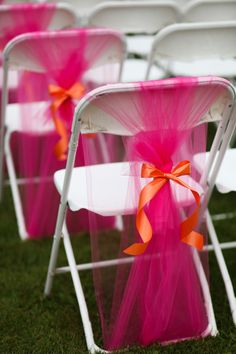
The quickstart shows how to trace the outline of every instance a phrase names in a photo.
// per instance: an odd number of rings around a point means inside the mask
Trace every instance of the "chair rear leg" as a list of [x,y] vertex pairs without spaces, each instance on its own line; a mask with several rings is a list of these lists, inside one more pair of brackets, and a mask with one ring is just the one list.
[[[0,132],[0,202],[2,202],[3,198],[3,191],[4,173],[4,141],[3,143],[4,137],[4,127],[2,125],[2,120],[0,115],[0,125],[1,123]],[[1,116],[1,112],[0,114]]]
[[193,253],[193,257],[195,265],[199,278],[200,284],[201,282],[202,291],[204,298],[205,306],[208,318],[209,324],[208,328],[209,327],[206,331],[206,335],[210,332],[212,336],[216,336],[218,333],[216,321],[212,302],[208,283],[198,252],[194,248]]
[[207,226],[216,257],[221,273],[225,286],[226,291],[228,298],[234,324],[236,325],[236,300],[234,290],[230,276],[226,265],[221,247],[219,242],[217,236],[209,211],[207,211],[207,219],[206,217],[207,222]]
[[118,231],[123,231],[124,227],[123,222],[122,215],[119,215],[115,217],[115,226]]
[[65,223],[63,226],[63,232],[64,238],[63,238],[65,250],[71,273],[72,279],[74,286],[79,307],[82,321],[88,350],[91,353],[96,353],[99,349],[95,344],[93,334],[91,323],[89,317],[87,306],[79,275],[72,247],[70,240],[69,234],[67,230]]
[[26,239],[28,238],[28,234],[26,230],[26,228],[23,211],[22,204],[19,191],[15,169],[13,161],[13,159],[10,146],[10,140],[11,134],[8,130],[6,133],[5,140],[5,152],[7,168],[9,176],[10,184],[11,189],[13,198],[14,206],[17,220],[18,228],[21,239],[25,240]]

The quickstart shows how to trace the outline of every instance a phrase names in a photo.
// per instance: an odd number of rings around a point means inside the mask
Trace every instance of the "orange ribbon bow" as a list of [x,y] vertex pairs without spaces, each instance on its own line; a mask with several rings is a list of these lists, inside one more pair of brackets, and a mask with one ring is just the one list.
[[152,227],[145,213],[144,208],[154,197],[159,190],[169,181],[171,180],[188,189],[191,191],[196,201],[197,207],[191,215],[181,223],[180,238],[181,241],[200,250],[203,248],[203,235],[193,230],[196,225],[197,224],[200,206],[200,197],[197,191],[181,180],[178,176],[190,175],[190,162],[185,160],[181,162],[175,167],[172,169],[171,173],[165,173],[151,165],[144,163],[142,166],[141,177],[146,178],[152,178],[154,179],[143,188],[140,194],[136,220],[136,226],[142,239],[143,243],[135,243],[124,250],[125,253],[131,255],[139,255],[145,252],[148,245],[152,238]]
[[85,92],[85,87],[80,83],[75,83],[71,88],[67,90],[59,86],[50,84],[48,88],[50,96],[54,99],[51,105],[51,109],[52,115],[56,130],[60,137],[60,139],[57,143],[54,148],[54,152],[56,156],[60,161],[66,159],[66,152],[68,148],[68,135],[66,127],[63,121],[58,117],[56,113],[59,108],[66,100],[71,99],[75,99],[79,100],[83,96]]

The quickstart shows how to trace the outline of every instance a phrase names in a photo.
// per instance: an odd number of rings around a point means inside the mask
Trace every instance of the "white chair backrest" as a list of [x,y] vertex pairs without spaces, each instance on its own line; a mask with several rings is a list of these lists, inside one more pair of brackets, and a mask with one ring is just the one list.
[[93,8],[101,3],[108,1],[106,0],[66,0],[66,2],[70,4],[79,14],[83,16],[88,14]]
[[[81,129],[84,133],[89,132],[101,132],[122,135],[130,135],[129,131],[112,117],[112,115],[99,109],[99,104],[96,104],[103,95],[107,95],[107,100],[112,98],[112,102],[117,102],[117,108],[123,104],[125,110],[129,111],[129,102],[132,102],[135,94],[140,96],[140,85],[135,83],[126,83],[128,84],[119,83],[117,84],[109,85],[97,89],[89,93],[83,98],[81,100],[76,109],[74,120],[80,119]],[[228,103],[232,108],[232,103],[235,99],[235,95],[233,87],[227,80],[220,78],[199,77],[199,82],[197,94],[201,95],[214,85],[220,85],[225,88],[224,93],[222,93],[223,101],[218,100],[213,106],[213,111],[206,113],[201,122],[204,123],[222,120],[222,112],[224,112]],[[145,82],[146,87],[151,90],[156,90],[165,88],[167,91],[172,89],[176,84],[175,79],[168,79],[163,83],[160,81],[149,81]],[[112,108],[113,113],[116,109],[115,104]],[[222,104],[224,105],[222,110]]]
[[64,3],[58,3],[56,6],[56,10],[51,22],[49,29],[54,30],[72,27],[78,22],[80,18],[79,19],[78,13],[75,12],[74,8],[70,4]]
[[195,60],[208,59],[227,59],[236,57],[236,21],[234,22],[218,22],[182,24],[176,24],[168,26],[159,32],[155,37],[149,59],[149,64],[148,73],[154,62],[159,60],[160,61],[165,60],[170,62],[175,60],[177,61],[190,62]]
[[215,21],[232,21],[236,20],[236,0],[194,0],[188,3],[187,3],[183,11],[183,15],[182,22],[194,22]]
[[164,27],[179,20],[180,14],[178,7],[174,1],[164,1],[160,2],[148,1],[142,0],[144,1],[115,1],[105,2],[99,5],[92,10],[88,17],[88,26],[104,27],[108,27],[120,30],[125,33],[156,33],[159,29]]
[[[57,3],[59,4],[55,4],[55,11],[51,19],[48,29],[53,30],[62,29],[72,27],[76,24],[78,18],[75,13],[76,12],[72,9],[74,8],[68,4],[64,3]],[[0,34],[2,27],[4,30],[5,23],[5,19],[9,16],[10,16],[12,9],[12,5],[1,5],[0,10]],[[35,4],[36,6],[35,8],[31,10],[31,13],[35,12],[34,17],[37,18],[37,4]],[[14,14],[17,11],[21,12],[23,8],[20,8],[20,4],[19,3],[19,7],[14,9]],[[46,7],[44,11],[47,11]],[[48,10],[51,11],[51,9]]]
[[[44,72],[45,68],[41,67],[36,55],[35,59],[32,55],[31,43],[38,42],[38,46],[43,42],[46,47],[48,46],[48,50],[52,52],[54,56],[57,55],[60,57],[60,52],[62,48],[60,44],[61,40],[69,39],[70,47],[73,40],[73,46],[75,49],[77,44],[78,48],[78,54],[79,56],[80,44],[78,40],[78,31],[68,30],[70,31],[62,31],[40,32],[40,36],[36,33],[24,34],[17,37],[8,43],[3,53],[5,59],[9,66],[9,67],[20,70],[28,70],[38,72]],[[102,29],[91,29],[87,34],[86,50],[89,54],[90,49],[97,45],[99,46],[99,42],[103,43],[104,39],[109,40],[109,46],[106,47],[106,50],[101,51],[97,60],[96,61],[96,65],[103,65],[116,62],[122,65],[123,60],[126,52],[126,47],[125,40],[122,34],[118,33],[117,31]],[[66,51],[66,41],[62,42],[65,43],[63,47]],[[57,61],[58,65],[60,65],[60,61]],[[56,71],[58,68],[54,67]]]

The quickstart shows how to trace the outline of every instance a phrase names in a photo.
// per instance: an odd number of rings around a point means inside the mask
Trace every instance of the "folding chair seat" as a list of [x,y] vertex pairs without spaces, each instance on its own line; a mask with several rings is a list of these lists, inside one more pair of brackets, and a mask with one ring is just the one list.
[[[119,163],[109,164],[109,168],[105,165],[95,165],[87,167],[80,167],[74,168],[71,178],[71,186],[68,195],[68,202],[69,208],[73,211],[77,211],[81,209],[86,209],[104,216],[125,215],[134,214],[137,208],[134,197],[136,192],[135,179],[133,185],[130,185],[130,198],[127,202],[125,193],[130,183],[130,177],[128,173],[130,174],[129,163]],[[88,168],[92,177],[90,182],[93,186],[94,192],[92,204],[86,193],[78,193],[78,184],[83,192],[84,191],[88,190],[86,179],[86,175],[88,172]],[[60,195],[62,194],[63,184],[65,176],[65,170],[56,171],[54,178],[55,184]],[[177,199],[181,205],[188,204],[191,197],[191,193],[186,197],[181,194],[181,187],[172,186]],[[191,177],[184,179],[186,183],[190,184],[197,190],[199,194],[203,193],[201,186],[194,181]],[[148,178],[141,180],[140,191],[152,179]],[[120,178],[123,172],[128,174]],[[113,181],[114,185],[109,182]],[[115,184],[117,188],[113,188]]]
[[[104,27],[113,28],[121,31],[126,34],[127,42],[127,50],[129,54],[145,57],[149,54],[154,37],[154,34],[162,28],[179,20],[180,14],[177,6],[173,1],[163,2],[143,1],[115,1],[105,2],[96,6],[90,13],[88,17],[88,26]],[[124,82],[144,80],[147,64],[146,60],[139,58],[140,59],[128,58],[125,62],[122,79]],[[162,70],[155,68],[153,74],[152,79],[162,78],[163,74]],[[133,34],[130,36],[127,34]]]
[[[165,343],[194,337],[193,332],[189,331],[191,324],[187,319],[186,332],[178,335],[179,328],[183,326],[185,314],[189,311],[184,307],[187,303],[190,294],[191,318],[195,318],[194,311],[199,307],[192,303],[195,292],[195,282],[190,284],[190,293],[186,288],[182,294],[178,286],[191,277],[191,266],[177,270],[180,262],[189,258],[186,253],[181,255],[182,250],[186,250],[195,267],[192,274],[197,275],[206,321],[197,336],[216,335],[217,329],[207,281],[197,250],[187,245],[175,249],[172,238],[174,233],[172,226],[175,202],[183,218],[193,211],[195,199],[182,192],[176,194],[175,176],[170,177],[170,155],[174,160],[178,156],[188,156],[193,164],[192,169],[196,172],[193,158],[194,150],[201,149],[201,140],[204,135],[202,129],[208,122],[219,121],[219,127],[212,146],[210,160],[201,176],[193,173],[188,183],[195,189],[197,184],[202,206],[197,224],[203,222],[207,203],[210,197],[218,170],[236,122],[236,118],[233,112],[235,104],[235,91],[231,84],[223,79],[214,77],[180,78],[145,82],[108,85],[94,90],[80,101],[75,111],[70,146],[66,168],[56,172],[54,178],[57,189],[61,196],[60,204],[45,288],[45,296],[50,294],[54,275],[69,271],[71,273],[84,328],[87,347],[90,353],[103,352],[95,343],[88,311],[78,271],[92,269],[94,277],[96,296],[103,329],[103,336],[106,349],[111,350],[138,343],[144,345],[160,340]],[[75,168],[74,163],[78,142],[82,134],[100,132],[124,136],[127,153],[127,161],[100,165]],[[92,262],[77,265],[75,259],[65,219],[68,208],[76,212],[81,208],[89,209],[93,220],[91,225]],[[104,239],[94,231],[96,214],[106,216],[111,215],[125,215],[124,228],[120,235],[121,241],[117,243],[110,234]],[[168,196],[156,200],[156,204],[152,201],[154,191],[150,188],[168,177],[173,178]],[[56,268],[61,237],[65,248],[69,267]],[[127,214],[136,215],[136,226],[140,235],[130,247],[126,248],[130,243],[129,232],[135,233],[135,225],[128,223]],[[179,298],[181,311],[178,317],[174,309],[175,305],[169,306],[167,299],[173,293]],[[146,229],[158,227],[155,223],[160,223],[159,233],[145,239]],[[171,261],[176,258],[178,266],[168,273]],[[181,279],[184,269],[188,269],[187,278]],[[156,157],[160,164],[154,167],[152,160]],[[205,184],[211,172],[211,177],[208,189]],[[187,130],[191,131],[190,136],[180,134]],[[163,282],[159,282],[159,272],[163,274]],[[170,286],[167,280],[169,274],[173,281]],[[181,136],[184,140],[178,145],[177,141]],[[168,228],[169,232],[167,239],[164,235]],[[124,257],[122,249],[130,256]],[[103,270],[109,266],[113,266],[107,271]],[[163,289],[163,299],[159,293]],[[175,128],[178,138],[173,134]],[[163,202],[163,209],[158,210]],[[182,161],[181,166],[188,162]],[[102,301],[103,293],[106,298]],[[118,258],[111,258],[115,254]],[[180,301],[184,297],[184,304]]]
[[[4,71],[5,77],[3,91],[2,111],[3,123],[6,130],[4,146],[7,166],[19,230],[20,238],[38,237],[52,233],[49,225],[53,225],[53,212],[57,197],[52,183],[54,171],[64,164],[63,160],[67,149],[63,152],[61,143],[69,132],[73,112],[74,102],[78,101],[84,93],[102,83],[119,81],[125,49],[124,37],[117,32],[111,30],[83,29],[79,30],[56,31],[24,34],[13,39],[4,50]],[[21,83],[21,97],[26,98],[25,103],[7,104],[8,94],[7,73],[12,67],[25,75],[25,71],[37,74],[34,80],[24,82],[24,75]],[[100,151],[105,160],[109,161],[109,149],[106,145],[106,139],[87,137],[95,161]],[[47,93],[42,101],[42,96],[37,94],[38,84],[37,73],[44,74],[44,80],[40,89]],[[40,196],[48,194],[51,215],[49,215]],[[53,112],[53,104],[58,104],[58,96],[62,101]],[[56,89],[56,97],[50,94],[50,90]],[[41,158],[45,159],[42,164],[36,162]],[[73,93],[73,88],[79,92]],[[78,162],[83,165],[83,159]],[[111,148],[112,142],[107,145]],[[15,149],[13,144],[18,144]],[[66,89],[71,91],[67,94]]]
[[167,73],[165,75],[176,76],[184,76],[215,75],[231,79],[235,77],[236,70],[235,51],[235,45],[236,22],[225,22],[217,22],[187,23],[171,25],[163,29],[157,34],[153,44],[149,60],[149,68],[154,62]]
[[[69,5],[64,3],[54,4],[20,4],[20,3],[16,5],[4,4],[6,5],[1,5],[0,12],[0,65],[2,62],[2,52],[7,42],[17,35],[27,32],[32,32],[49,29],[54,30],[72,27],[76,24],[76,16],[73,8]],[[16,101],[17,79],[17,75],[14,71],[9,73],[9,91],[10,101],[12,102]],[[0,66],[0,82],[2,87],[3,75],[1,64]]]

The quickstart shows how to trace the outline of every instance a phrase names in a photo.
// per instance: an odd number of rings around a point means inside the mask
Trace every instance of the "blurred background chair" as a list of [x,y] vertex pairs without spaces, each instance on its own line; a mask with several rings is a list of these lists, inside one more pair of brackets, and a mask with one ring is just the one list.
[[236,36],[236,22],[225,22],[221,21],[217,22],[187,23],[170,25],[162,30],[156,35],[149,58],[149,69],[153,63],[165,71],[166,76],[187,76],[210,75],[216,75],[233,80],[236,75],[235,34]]
[[[0,8],[0,90],[2,90],[3,79],[2,60],[2,53],[5,46],[11,39],[20,34],[28,32],[34,32],[47,29],[54,30],[72,27],[76,24],[76,16],[72,7],[65,3],[51,4],[28,4],[20,3],[16,5],[1,5]],[[17,100],[17,89],[18,81],[17,74],[11,71],[8,79],[9,87],[9,102],[13,102]]]
[[235,0],[194,0],[192,1],[186,2],[186,4],[182,11],[183,11],[182,22],[199,22],[222,21],[236,21],[236,4]]
[[[63,166],[67,147],[67,137],[70,131],[74,104],[84,93],[97,86],[105,83],[119,81],[125,52],[125,44],[123,36],[116,31],[92,29],[88,30],[78,30],[43,32],[21,35],[12,40],[4,50],[4,78],[2,116],[6,131],[5,140],[5,152],[7,166],[19,230],[20,238],[37,237],[52,234],[56,215],[56,204],[57,197],[52,182],[53,173],[59,166]],[[12,68],[19,71],[24,71],[21,83],[22,101],[17,104],[8,104],[8,71]],[[91,148],[91,153],[95,163],[100,151],[106,161],[113,150],[109,144],[107,147],[105,140],[87,137],[87,143]],[[17,147],[13,149],[11,142],[13,133],[18,134]],[[36,77],[28,81],[24,78],[29,74],[35,73]],[[39,86],[37,74],[43,77],[43,82]],[[50,90],[56,90],[57,92],[54,97]],[[83,158],[80,158],[79,165],[83,164]],[[47,208],[44,202],[47,198]],[[73,93],[76,86],[78,91]],[[85,214],[84,219],[86,225],[86,218]]]
[[[160,2],[150,1],[107,1],[93,8],[88,17],[88,26],[103,27],[113,28],[122,32],[127,35],[127,47],[128,55],[135,55],[141,57],[146,57],[150,50],[154,35],[156,33],[162,28],[172,23],[178,22],[180,17],[180,13],[175,2],[171,1]],[[144,80],[147,64],[146,59],[135,59],[130,57],[125,62],[122,79],[123,82]],[[153,79],[157,79],[163,77],[163,73],[161,69],[155,68],[151,77]],[[128,34],[132,34],[132,36],[128,36]]]

